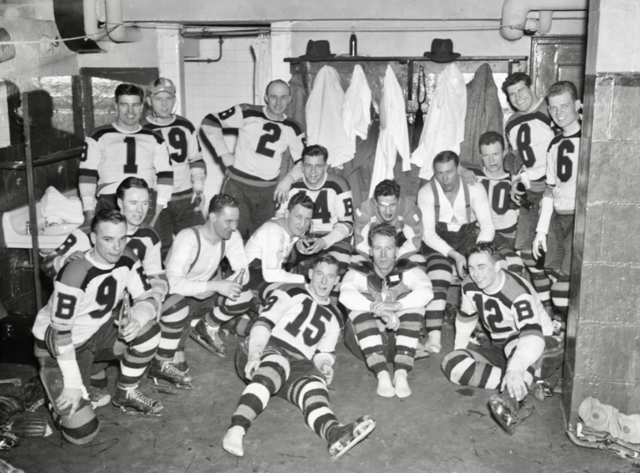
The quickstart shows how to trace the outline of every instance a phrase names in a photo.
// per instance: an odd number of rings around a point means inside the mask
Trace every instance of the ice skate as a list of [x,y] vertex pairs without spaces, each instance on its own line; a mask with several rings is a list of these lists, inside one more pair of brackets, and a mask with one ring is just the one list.
[[216,355],[224,358],[226,355],[226,345],[220,337],[219,334],[219,328],[215,328],[206,323],[203,317],[196,325],[190,336],[198,343],[211,352]]
[[137,387],[123,388],[117,386],[112,401],[113,405],[120,408],[121,411],[129,415],[160,416],[163,406],[160,402],[147,397],[139,391]]
[[527,405],[523,402],[519,402],[512,398],[505,398],[499,395],[492,395],[489,400],[489,407],[492,415],[497,422],[509,435],[513,435],[517,426],[529,417],[534,412],[534,405]]
[[162,361],[154,359],[151,363],[148,371],[147,376],[152,379],[155,385],[162,386],[167,386],[183,389],[193,389],[192,378],[183,371],[179,370],[175,365],[168,361]]
[[331,456],[331,460],[334,461],[341,457],[362,440],[370,433],[374,430],[376,424],[374,419],[370,415],[366,415],[359,418],[355,421],[347,425],[341,426],[336,428],[329,437],[329,445],[328,449]]

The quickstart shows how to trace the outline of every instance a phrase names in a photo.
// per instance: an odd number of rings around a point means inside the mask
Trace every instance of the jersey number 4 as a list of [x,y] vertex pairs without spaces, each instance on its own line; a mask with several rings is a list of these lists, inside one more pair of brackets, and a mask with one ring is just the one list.
[[[297,337],[303,329],[302,338],[307,346],[313,346],[319,342],[325,332],[325,324],[323,319],[329,321],[331,317],[330,313],[322,307],[315,304],[315,310],[312,310],[314,303],[311,299],[305,299],[303,302],[300,315],[297,317],[285,327],[285,330],[295,337]],[[302,315],[309,314],[305,317]]]
[[273,123],[268,122],[263,126],[263,130],[267,133],[263,134],[260,139],[257,147],[256,152],[267,157],[271,158],[275,155],[275,151],[268,147],[269,144],[276,143],[280,139],[282,131],[280,127]]

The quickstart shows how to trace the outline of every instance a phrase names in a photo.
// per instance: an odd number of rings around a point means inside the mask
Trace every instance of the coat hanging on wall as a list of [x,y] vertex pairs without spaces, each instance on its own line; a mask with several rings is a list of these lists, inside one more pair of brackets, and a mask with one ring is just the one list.
[[478,141],[481,135],[488,131],[495,131],[503,135],[503,114],[498,95],[498,90],[493,78],[493,72],[489,64],[484,63],[477,70],[472,81],[467,84],[467,101],[464,140],[460,147],[460,158],[463,165],[482,169],[482,162],[479,154]]
[[[411,137],[411,150],[413,151],[418,147],[424,124],[424,118],[422,108],[422,106],[426,100],[427,95],[425,74],[423,66],[420,66],[418,78],[416,97],[418,105],[417,109],[416,109]],[[421,101],[421,93],[425,94],[424,95]]]
[[371,123],[371,115],[370,111],[371,105],[372,93],[362,67],[358,64],[354,68],[351,78],[351,83],[346,93],[342,111],[342,116],[345,129],[349,142],[352,146],[354,153],[356,149],[356,138],[359,137],[364,141],[367,137],[368,130]]
[[433,175],[432,163],[434,158],[440,151],[449,150],[459,153],[460,149],[460,144],[464,139],[465,120],[467,99],[465,82],[461,72],[456,64],[450,64],[438,75],[437,87],[433,98],[430,103],[429,109],[418,147],[411,156],[411,162],[420,167],[420,178],[430,180]]

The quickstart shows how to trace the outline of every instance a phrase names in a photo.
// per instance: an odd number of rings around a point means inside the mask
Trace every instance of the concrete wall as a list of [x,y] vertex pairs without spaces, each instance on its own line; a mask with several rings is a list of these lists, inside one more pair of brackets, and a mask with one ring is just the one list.
[[[634,176],[640,175],[640,46],[636,27],[640,18],[640,3],[629,0],[591,0],[584,115],[578,188],[571,299],[568,332],[568,356],[565,368],[565,413],[567,420],[576,418],[578,407],[584,398],[592,396],[629,414],[638,414],[640,409],[640,311],[638,307],[640,272],[640,189]],[[625,54],[614,54],[623,50]]]

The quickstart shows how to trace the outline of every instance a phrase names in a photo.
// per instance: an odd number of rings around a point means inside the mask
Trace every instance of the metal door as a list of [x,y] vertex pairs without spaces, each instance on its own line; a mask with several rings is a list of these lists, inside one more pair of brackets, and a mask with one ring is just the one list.
[[531,43],[531,76],[533,80],[534,92],[541,97],[545,95],[547,88],[555,82],[561,80],[567,80],[573,82],[577,87],[579,96],[582,97],[584,86],[586,51],[586,36],[547,36],[545,37],[533,37]]

